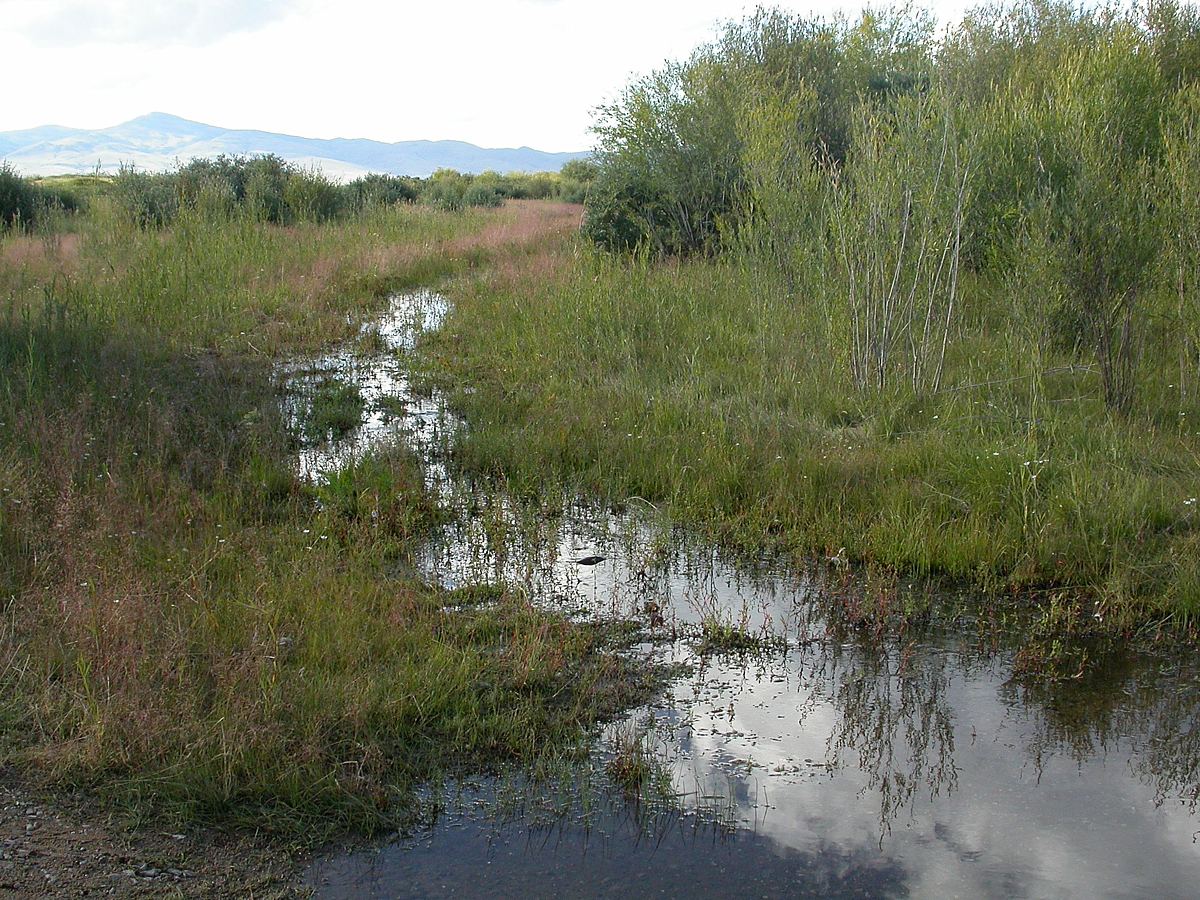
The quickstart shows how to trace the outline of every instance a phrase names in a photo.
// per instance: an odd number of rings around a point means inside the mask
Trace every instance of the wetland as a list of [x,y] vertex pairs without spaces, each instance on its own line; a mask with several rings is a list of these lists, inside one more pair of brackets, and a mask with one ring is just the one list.
[[18,894],[415,896],[536,895],[1184,897],[1200,879],[1200,503],[1200,185],[1200,14],[1166,1],[1123,11],[1038,3],[980,8],[945,30],[907,8],[825,21],[762,9],[597,111],[595,155],[556,174],[373,176],[343,185],[274,157],[197,159],[172,171],[34,181],[0,166],[0,889]]
[[370,413],[358,428],[301,464],[318,478],[382,442],[402,441],[421,457],[428,487],[448,515],[404,565],[447,592],[486,585],[514,593],[579,623],[627,623],[638,635],[623,651],[665,673],[662,689],[602,727],[585,755],[533,780],[499,774],[442,788],[433,822],[385,845],[319,857],[306,875],[317,896],[447,896],[472,893],[485,878],[493,895],[675,893],[770,896],[1100,896],[1174,895],[1200,874],[1196,809],[1200,786],[1195,725],[1200,669],[1186,652],[1096,645],[1100,657],[1067,678],[1047,680],[1021,673],[1019,660],[1029,632],[988,616],[988,602],[926,585],[888,585],[896,594],[923,593],[919,609],[936,611],[885,629],[864,624],[846,598],[874,590],[840,561],[730,552],[679,527],[642,499],[610,505],[572,496],[515,497],[501,481],[462,476],[447,463],[463,424],[437,388],[414,387],[409,367],[422,334],[438,329],[451,304],[433,292],[393,296],[386,314],[366,329],[382,336],[387,350],[376,358],[331,354],[308,367],[359,386],[368,409],[402,408],[402,418]]

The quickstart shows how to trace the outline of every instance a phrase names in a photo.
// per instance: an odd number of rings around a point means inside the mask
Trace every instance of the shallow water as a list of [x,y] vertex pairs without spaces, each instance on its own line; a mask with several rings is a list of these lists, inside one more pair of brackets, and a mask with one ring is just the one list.
[[[496,581],[526,592],[536,602],[580,618],[662,618],[638,653],[689,667],[652,703],[603,730],[595,748],[600,767],[618,743],[639,740],[657,761],[675,799],[665,805],[586,801],[586,790],[550,815],[536,805],[506,811],[496,783],[469,788],[428,831],[382,846],[322,859],[308,873],[318,897],[611,895],[774,896],[1196,896],[1200,882],[1200,727],[1200,669],[1186,659],[1112,654],[1098,671],[1058,685],[1025,684],[1011,674],[1020,635],[998,637],[963,616],[946,626],[875,639],[832,627],[824,600],[831,590],[854,590],[845,573],[818,566],[805,570],[776,559],[732,559],[679,533],[639,500],[616,512],[582,503],[548,513],[455,479],[441,463],[442,449],[458,427],[439,397],[413,397],[403,359],[422,327],[436,327],[447,309],[443,299],[426,293],[397,297],[376,327],[388,352],[366,360],[349,351],[296,364],[294,383],[329,370],[360,383],[370,409],[364,425],[342,443],[306,450],[297,465],[312,478],[385,441],[406,440],[427,458],[429,484],[458,515],[413,564],[428,580],[450,587]],[[706,619],[723,621],[770,640],[767,651],[750,655],[698,653],[697,625]],[[406,415],[392,419],[375,408],[384,394],[402,398]]]

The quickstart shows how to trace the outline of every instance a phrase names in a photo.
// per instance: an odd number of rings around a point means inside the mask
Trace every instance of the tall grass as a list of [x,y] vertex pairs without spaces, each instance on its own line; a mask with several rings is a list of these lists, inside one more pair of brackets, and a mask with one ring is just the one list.
[[[948,345],[959,338],[959,276],[1015,284],[1031,262],[1047,291],[1021,300],[1049,326],[1049,339],[1099,369],[1106,405],[1127,415],[1146,403],[1160,355],[1186,359],[1192,326],[1181,321],[1168,278],[1190,297],[1185,264],[1195,224],[1180,199],[1194,162],[1184,152],[1195,115],[1194,86],[1200,76],[1200,16],[1193,7],[1162,0],[1146,6],[1084,8],[1061,2],[985,5],[940,32],[928,15],[907,7],[868,11],[855,20],[805,18],[770,9],[729,25],[688,58],[633,82],[619,101],[598,111],[599,170],[590,194],[585,231],[598,245],[614,250],[741,255],[745,264],[778,270],[802,303],[823,302],[830,316],[828,353],[859,388],[885,392],[904,379],[917,394],[940,388]],[[1184,326],[1172,335],[1156,326],[1168,316]],[[1010,298],[996,296],[997,308],[1010,308]]]
[[297,445],[280,409],[276,359],[353,333],[383,291],[452,274],[509,252],[499,234],[529,232],[538,212],[523,206],[458,217],[410,209],[379,210],[350,224],[280,227],[246,221],[213,222],[187,211],[166,231],[146,232],[101,203],[70,250],[33,253],[27,235],[0,239],[7,264],[0,275],[0,602],[0,759],[28,777],[91,789],[126,814],[247,824],[313,838],[330,828],[393,825],[418,811],[416,786],[445,773],[497,766],[576,741],[580,729],[637,688],[597,633],[534,610],[523,599],[501,596],[496,604],[450,613],[445,595],[395,576],[396,562],[410,552],[436,515],[416,462],[402,451],[380,452],[317,488],[298,480],[291,459]]
[[1200,607],[1196,353],[1195,85],[1200,76],[1200,18],[1194,9],[1165,1],[1143,9],[1081,8],[1057,2],[982,7],[942,33],[925,14],[903,7],[827,21],[762,9],[683,60],[637,80],[598,116],[598,169],[590,193],[583,234],[613,257],[580,251],[533,277],[487,283],[458,302],[445,333],[428,351],[472,423],[459,449],[462,465],[535,481],[552,472],[611,498],[642,497],[749,548],[774,541],[801,554],[836,554],[905,572],[943,572],[999,591],[1065,587],[1101,621],[1121,630],[1164,620],[1190,627]]
[[1200,479],[1200,438],[1193,424],[1200,407],[1162,384],[1145,416],[1131,421],[1106,409],[1101,375],[1066,351],[1047,351],[1035,381],[1021,333],[995,326],[1002,320],[990,301],[995,285],[966,278],[962,292],[962,334],[947,350],[942,390],[918,394],[908,391],[863,395],[831,363],[821,305],[797,302],[785,279],[731,262],[638,263],[584,254],[534,279],[486,282],[459,297],[445,330],[426,348],[430,366],[461,391],[455,397],[471,426],[458,450],[460,464],[534,484],[556,476],[615,500],[639,496],[748,549],[772,543],[802,554],[834,554],[844,546],[853,559],[908,572],[945,573],[997,590],[1070,586],[1100,602],[1108,623],[1132,628],[1165,614],[1186,625],[1200,608],[1200,515],[1194,499]]

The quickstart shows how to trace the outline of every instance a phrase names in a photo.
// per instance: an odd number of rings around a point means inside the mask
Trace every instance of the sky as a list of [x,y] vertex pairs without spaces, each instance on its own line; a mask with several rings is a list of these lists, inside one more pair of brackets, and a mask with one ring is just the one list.
[[[86,128],[108,127],[156,110],[223,127],[255,129],[319,138],[364,137],[380,140],[459,139],[489,147],[529,146],[550,151],[587,149],[593,108],[616,98],[631,78],[682,57],[715,34],[717,23],[751,13],[755,4],[726,0],[428,0],[418,3],[389,0],[0,0],[0,45],[3,49],[4,91],[0,106],[0,132],[49,124]],[[861,6],[836,0],[780,1],[772,5],[805,14],[856,13]],[[966,4],[957,0],[936,0],[931,6],[942,20],[958,16]]]

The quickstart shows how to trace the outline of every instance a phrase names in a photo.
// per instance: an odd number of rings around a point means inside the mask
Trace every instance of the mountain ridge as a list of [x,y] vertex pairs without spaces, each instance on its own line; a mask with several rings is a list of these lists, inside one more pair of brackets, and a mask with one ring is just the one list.
[[420,140],[387,142],[366,138],[312,138],[251,129],[228,129],[161,112],[151,112],[120,124],[98,129],[81,129],[52,124],[0,133],[0,158],[27,175],[42,176],[115,170],[126,163],[148,171],[166,171],[193,158],[211,158],[220,155],[245,155],[274,154],[296,164],[319,167],[326,175],[344,181],[370,172],[426,177],[438,168],[452,168],[464,172],[556,171],[567,161],[589,155],[585,152],[546,152],[526,146],[515,148],[486,148],[458,140]]

